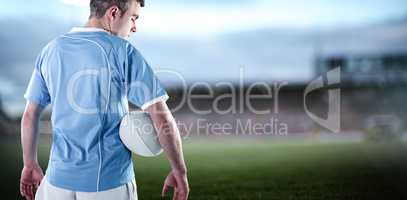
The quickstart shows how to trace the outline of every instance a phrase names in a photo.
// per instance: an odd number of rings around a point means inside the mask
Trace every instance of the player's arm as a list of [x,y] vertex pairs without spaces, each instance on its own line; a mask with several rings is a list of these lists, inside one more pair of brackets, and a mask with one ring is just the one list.
[[32,166],[38,164],[37,159],[37,148],[38,138],[39,132],[38,134],[39,119],[41,114],[44,108],[40,105],[32,102],[28,102],[25,109],[22,119],[21,126],[21,140],[23,152],[23,156],[24,166]]
[[149,113],[157,132],[159,141],[162,146],[164,150],[170,163],[172,169],[166,180],[165,179],[162,195],[164,196],[167,191],[169,187],[175,187],[174,194],[176,200],[184,200],[188,198],[189,189],[187,177],[187,168],[185,164],[182,147],[181,137],[174,118],[167,105],[163,100],[150,106],[145,110]]
[[43,177],[43,173],[38,163],[37,156],[37,148],[39,132],[38,133],[39,120],[44,107],[36,103],[32,102],[28,102],[25,109],[22,119],[21,126],[21,141],[23,153],[24,168],[23,168],[20,181],[20,193],[28,199],[34,199],[35,192],[41,181]]

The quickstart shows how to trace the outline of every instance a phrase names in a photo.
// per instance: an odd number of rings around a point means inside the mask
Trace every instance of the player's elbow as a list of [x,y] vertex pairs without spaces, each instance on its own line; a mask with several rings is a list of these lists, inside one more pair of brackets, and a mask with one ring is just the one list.
[[31,125],[37,121],[39,120],[41,113],[43,109],[41,106],[35,103],[29,102],[26,107],[22,117],[22,125]]
[[35,113],[31,110],[27,110],[23,113],[22,120],[22,124],[25,125],[32,124],[33,120],[34,122],[36,117]]
[[176,123],[174,118],[165,102],[156,102],[158,103],[152,105],[147,108],[147,112],[148,112],[160,137],[177,137],[178,131]]

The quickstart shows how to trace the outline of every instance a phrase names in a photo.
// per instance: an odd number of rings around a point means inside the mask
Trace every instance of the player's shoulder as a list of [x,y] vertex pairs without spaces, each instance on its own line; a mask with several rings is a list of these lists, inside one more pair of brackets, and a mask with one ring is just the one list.
[[141,55],[138,49],[129,41],[125,39],[118,37],[115,38],[118,40],[120,40],[121,47],[125,50],[128,55],[134,54],[139,55]]
[[61,46],[63,46],[63,45],[66,41],[66,36],[69,36],[69,32],[67,33],[65,33],[57,36],[51,40],[43,47],[42,51],[45,52],[52,50]]
[[43,47],[40,52],[39,55],[40,57],[44,57],[45,56],[58,45],[58,38],[60,37],[57,37],[55,38],[50,41],[44,46]]
[[140,52],[131,42],[125,39],[115,36],[110,36],[113,41],[114,44],[116,44],[115,46],[116,52],[120,58],[122,58],[124,62],[128,63],[131,59],[134,63],[135,60],[139,61],[144,59],[143,55]]
[[[97,32],[93,33],[92,37],[89,37],[89,33],[81,35],[80,33],[72,32],[72,31],[63,34],[50,41],[44,48],[43,50],[46,51],[46,50],[54,48],[61,45],[62,44],[67,41],[67,37],[77,37],[81,38],[83,37],[90,40],[96,40],[93,42],[96,42],[100,44],[107,49],[114,49],[114,53],[115,52],[120,55],[119,56],[119,57],[123,56],[127,57],[131,56],[134,57],[134,56],[138,57],[143,58],[143,57],[138,49],[129,41],[123,38],[104,32]],[[75,34],[79,34],[80,35],[75,35]]]

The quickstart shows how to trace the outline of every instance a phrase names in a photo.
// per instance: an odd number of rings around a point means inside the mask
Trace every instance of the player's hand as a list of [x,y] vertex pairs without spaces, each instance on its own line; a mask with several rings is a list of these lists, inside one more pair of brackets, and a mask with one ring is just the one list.
[[165,179],[164,184],[162,191],[162,196],[163,198],[168,191],[169,187],[173,187],[174,191],[173,200],[186,200],[188,199],[189,191],[189,187],[188,183],[187,174],[183,172],[179,172],[175,170],[172,170]]
[[30,166],[24,166],[23,170],[22,171],[20,181],[20,194],[28,200],[34,200],[36,191],[41,182],[41,181],[43,177],[43,172],[41,168],[38,164],[34,164]]

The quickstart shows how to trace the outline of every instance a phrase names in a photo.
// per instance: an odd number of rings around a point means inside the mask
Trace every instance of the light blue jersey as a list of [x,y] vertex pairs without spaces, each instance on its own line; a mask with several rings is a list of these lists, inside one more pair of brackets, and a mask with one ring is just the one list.
[[33,73],[24,97],[29,101],[45,106],[51,103],[52,109],[52,121],[53,139],[49,162],[46,174],[47,180],[55,186],[75,191],[90,192],[102,191],[114,188],[127,183],[135,177],[130,152],[121,142],[119,136],[119,127],[121,119],[128,111],[127,100],[144,110],[150,105],[160,101],[166,101],[169,97],[151,68],[146,62],[143,57],[128,41],[112,35],[100,28],[81,28],[74,28],[69,32],[51,41],[42,51],[37,59]]

